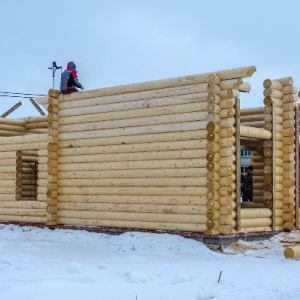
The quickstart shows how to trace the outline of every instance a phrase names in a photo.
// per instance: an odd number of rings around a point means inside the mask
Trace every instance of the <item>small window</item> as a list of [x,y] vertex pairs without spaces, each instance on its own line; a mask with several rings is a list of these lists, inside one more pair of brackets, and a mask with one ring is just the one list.
[[251,150],[241,150],[241,157],[251,157],[252,155]]
[[16,177],[16,200],[26,200],[28,201],[33,200],[37,200],[38,178],[38,155],[36,149],[31,151],[17,151],[16,156],[16,172],[17,170]]

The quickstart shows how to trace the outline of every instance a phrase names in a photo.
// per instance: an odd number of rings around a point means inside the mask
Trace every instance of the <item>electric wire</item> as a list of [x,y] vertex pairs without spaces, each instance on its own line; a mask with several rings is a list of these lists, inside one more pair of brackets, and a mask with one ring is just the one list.
[[43,96],[47,96],[44,94],[40,94],[28,93],[12,92],[0,91],[0,97],[18,98],[29,99]]
[[0,91],[0,94],[9,94],[18,95],[31,96],[29,95],[36,96],[45,96],[45,94],[38,94],[30,93],[26,93],[12,92]]
[[14,95],[1,95],[0,93],[0,97],[7,97],[16,98],[20,98],[29,99],[37,97],[35,96],[28,96]]

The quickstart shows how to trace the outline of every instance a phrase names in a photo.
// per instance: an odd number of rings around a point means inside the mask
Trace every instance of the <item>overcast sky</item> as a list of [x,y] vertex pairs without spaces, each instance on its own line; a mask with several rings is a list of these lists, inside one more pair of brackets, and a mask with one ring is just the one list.
[[[131,83],[175,77],[254,65],[258,70],[248,81],[252,86],[251,94],[241,97],[241,107],[262,106],[263,80],[267,78],[273,79],[289,76],[293,76],[295,85],[300,87],[299,39],[300,25],[300,1],[296,0],[226,0],[203,1],[199,0],[91,0],[80,1],[74,0],[25,0],[11,0],[1,2],[0,32],[1,46],[0,64],[1,68],[0,91],[45,94],[52,85],[52,71],[48,69],[55,60],[58,66],[65,68],[68,61],[73,60],[77,65],[79,79],[86,89],[94,89]],[[25,98],[23,104],[11,117],[20,117],[40,114]],[[1,97],[1,114],[21,99]],[[55,87],[59,88],[60,71],[57,70]]]

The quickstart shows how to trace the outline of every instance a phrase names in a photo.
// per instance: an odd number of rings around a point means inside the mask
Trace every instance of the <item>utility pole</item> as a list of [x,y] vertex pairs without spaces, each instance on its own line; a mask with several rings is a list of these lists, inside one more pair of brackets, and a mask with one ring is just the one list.
[[60,66],[58,67],[55,61],[53,61],[52,66],[53,67],[48,67],[49,70],[50,68],[53,72],[52,71],[53,81],[53,90],[55,87],[55,76],[56,70],[61,69],[61,73],[62,71],[62,66]]

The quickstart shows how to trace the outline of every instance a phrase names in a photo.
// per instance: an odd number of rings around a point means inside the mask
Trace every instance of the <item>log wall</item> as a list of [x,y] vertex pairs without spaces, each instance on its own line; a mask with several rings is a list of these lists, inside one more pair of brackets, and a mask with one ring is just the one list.
[[38,133],[47,133],[47,116],[42,116],[44,117],[33,117],[21,119],[14,119],[0,118],[0,136],[6,137],[13,136],[26,135]]
[[[0,194],[0,221],[10,221],[34,223],[45,223],[46,195],[47,178],[46,153],[38,149],[46,149],[48,138],[47,134],[32,134],[20,136],[0,138],[0,163],[1,171]],[[32,176],[32,167],[35,162],[38,170],[38,176],[35,180]]]
[[[51,105],[49,99],[55,99],[52,94],[48,99],[49,129],[57,144],[53,148],[53,152],[57,151],[57,160],[54,165],[57,182],[51,188],[57,198],[52,202],[57,204],[51,219],[54,224],[66,224],[164,230],[175,230],[226,234],[235,231],[235,178],[235,101],[240,91],[250,91],[250,86],[241,79],[251,76],[256,68],[250,67],[239,69],[131,85],[59,96]],[[55,115],[55,120],[51,120],[50,114]]]
[[[76,225],[119,228],[200,232],[211,235],[278,230],[290,230],[299,224],[299,204],[295,203],[296,145],[296,91],[291,78],[264,81],[264,107],[239,110],[240,93],[250,91],[250,85],[242,80],[256,72],[254,67],[236,69],[203,74],[63,95],[58,91],[50,90],[49,96],[41,100],[48,110],[48,116],[16,120],[0,119],[0,142],[1,170],[4,179],[0,184],[0,221],[40,222],[49,225]],[[240,205],[239,188],[239,152],[242,147],[253,152],[254,181],[253,204]],[[38,165],[38,175],[33,170],[32,165]]]
[[276,165],[274,172],[274,200],[273,204],[274,208],[274,219],[275,221],[274,228],[280,230],[284,229],[289,230],[294,229],[296,224],[295,215],[295,198],[296,191],[295,187],[296,169],[296,160],[295,151],[296,147],[295,128],[296,130],[295,116],[297,96],[297,90],[293,83],[293,79],[290,77],[273,80],[265,80],[264,83],[264,102],[266,106],[272,106],[273,112],[274,143],[273,148],[273,160]]

